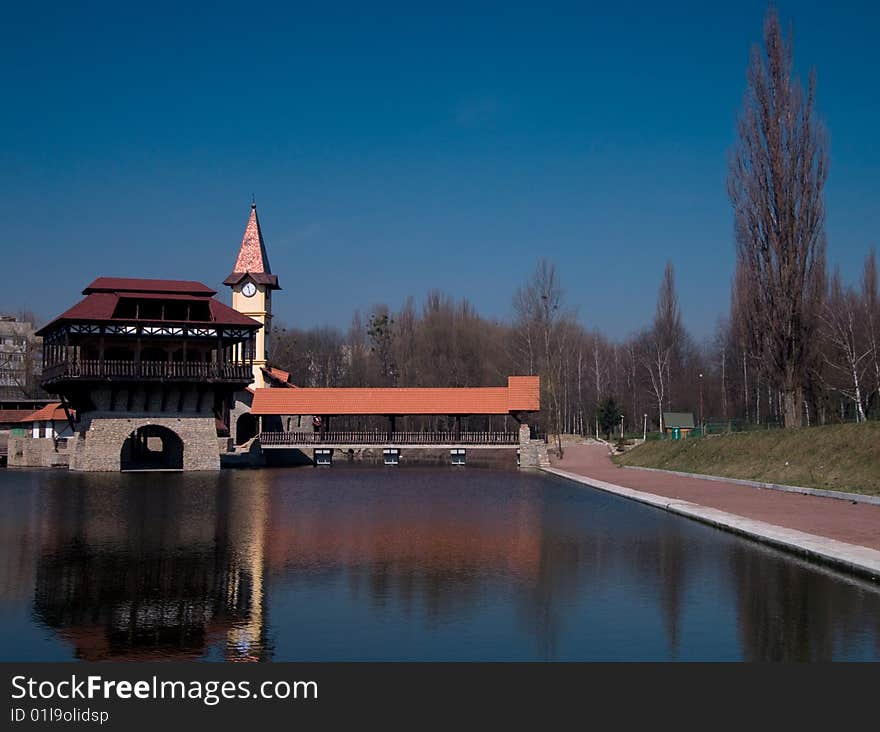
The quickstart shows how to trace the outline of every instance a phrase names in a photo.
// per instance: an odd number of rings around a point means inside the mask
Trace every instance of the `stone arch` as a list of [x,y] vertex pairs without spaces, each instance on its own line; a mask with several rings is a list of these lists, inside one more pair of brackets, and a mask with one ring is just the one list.
[[146,424],[131,432],[124,442],[120,454],[120,470],[183,470],[184,442],[177,433],[166,427],[154,424]]
[[254,415],[249,412],[245,412],[238,417],[236,421],[235,440],[236,445],[243,445],[251,439],[256,436],[258,430],[257,419]]

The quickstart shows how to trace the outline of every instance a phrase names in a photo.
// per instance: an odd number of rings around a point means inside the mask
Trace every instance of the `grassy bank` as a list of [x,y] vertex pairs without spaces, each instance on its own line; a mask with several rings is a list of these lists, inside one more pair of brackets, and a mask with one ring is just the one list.
[[809,487],[880,495],[880,422],[861,423],[787,430],[779,429],[722,435],[676,441],[650,441],[614,459],[618,464],[648,467]]

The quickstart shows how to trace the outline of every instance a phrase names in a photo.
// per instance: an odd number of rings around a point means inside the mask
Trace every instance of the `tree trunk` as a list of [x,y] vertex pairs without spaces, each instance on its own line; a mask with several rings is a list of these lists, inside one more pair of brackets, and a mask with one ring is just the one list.
[[803,403],[803,392],[800,386],[793,386],[787,383],[783,392],[784,416],[784,426],[787,428],[793,428],[802,426]]

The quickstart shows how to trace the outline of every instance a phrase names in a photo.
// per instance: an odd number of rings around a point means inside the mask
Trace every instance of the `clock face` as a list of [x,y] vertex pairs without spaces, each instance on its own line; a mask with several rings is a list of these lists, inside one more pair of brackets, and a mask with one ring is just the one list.
[[252,282],[246,282],[242,288],[242,294],[246,297],[252,297],[256,292],[256,285]]

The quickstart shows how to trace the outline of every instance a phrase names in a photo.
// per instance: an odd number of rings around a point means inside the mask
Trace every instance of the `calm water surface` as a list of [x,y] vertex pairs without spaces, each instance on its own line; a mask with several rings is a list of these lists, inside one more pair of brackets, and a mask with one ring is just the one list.
[[542,474],[474,469],[336,467],[329,469],[228,471],[217,474],[81,475],[50,471],[0,471],[0,657],[4,660],[125,659],[382,660],[502,660],[715,659],[796,660],[880,658],[880,588],[685,519]]

